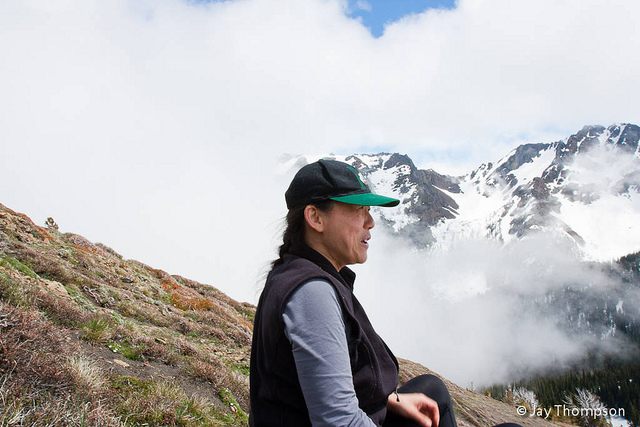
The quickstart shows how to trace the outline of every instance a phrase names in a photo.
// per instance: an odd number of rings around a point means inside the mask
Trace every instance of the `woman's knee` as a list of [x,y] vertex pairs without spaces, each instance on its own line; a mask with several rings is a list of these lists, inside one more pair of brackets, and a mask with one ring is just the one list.
[[449,403],[451,400],[449,392],[443,381],[435,375],[426,374],[413,378],[404,385],[397,391],[404,393],[414,393],[419,392],[426,395],[439,403]]

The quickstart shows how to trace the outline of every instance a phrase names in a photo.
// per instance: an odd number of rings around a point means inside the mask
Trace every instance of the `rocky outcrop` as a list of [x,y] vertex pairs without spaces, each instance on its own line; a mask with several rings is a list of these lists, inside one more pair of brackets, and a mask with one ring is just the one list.
[[[392,226],[395,232],[410,237],[418,246],[428,246],[435,242],[434,229],[456,223],[460,217],[468,218],[473,205],[468,203],[462,208],[459,202],[460,196],[479,195],[476,199],[486,205],[480,198],[496,200],[499,205],[485,218],[475,217],[479,227],[484,227],[484,235],[503,241],[524,236],[532,231],[549,230],[559,232],[571,237],[578,246],[584,246],[586,240],[559,216],[564,202],[578,203],[586,207],[602,198],[604,192],[626,197],[640,189],[640,169],[628,170],[606,188],[601,188],[596,184],[575,179],[575,160],[597,148],[604,152],[608,150],[634,154],[640,160],[640,127],[632,124],[615,124],[606,128],[602,126],[587,126],[563,140],[550,143],[532,143],[519,146],[502,159],[481,166],[469,174],[459,177],[446,176],[429,169],[418,169],[407,155],[385,153],[374,155],[353,155],[346,158],[369,179],[374,188],[380,185],[402,201],[401,213],[386,211],[380,213],[383,221]],[[588,173],[597,175],[601,171],[595,170]],[[474,235],[482,234],[482,230],[475,230]],[[603,175],[602,182],[610,178]],[[465,227],[474,225],[466,222]],[[620,167],[633,167],[628,164]]]

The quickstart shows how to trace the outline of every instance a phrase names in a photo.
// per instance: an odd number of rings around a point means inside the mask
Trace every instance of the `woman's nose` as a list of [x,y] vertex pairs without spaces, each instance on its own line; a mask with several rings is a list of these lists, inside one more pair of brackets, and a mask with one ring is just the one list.
[[367,211],[366,216],[365,222],[365,226],[367,229],[371,229],[375,226],[375,222],[372,216],[369,211]]

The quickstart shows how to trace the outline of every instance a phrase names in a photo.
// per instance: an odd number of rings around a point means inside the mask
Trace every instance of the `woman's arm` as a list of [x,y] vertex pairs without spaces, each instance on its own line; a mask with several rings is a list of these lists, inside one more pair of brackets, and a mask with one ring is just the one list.
[[425,427],[437,427],[439,423],[439,410],[437,402],[422,393],[393,393],[388,397],[387,410],[403,417],[412,419],[416,421],[421,425]]
[[313,280],[300,286],[287,303],[283,316],[286,334],[291,343],[298,376],[313,426],[328,426],[375,427],[374,423],[358,406],[358,401],[354,390],[344,322],[341,309],[336,292],[330,284],[323,280]]

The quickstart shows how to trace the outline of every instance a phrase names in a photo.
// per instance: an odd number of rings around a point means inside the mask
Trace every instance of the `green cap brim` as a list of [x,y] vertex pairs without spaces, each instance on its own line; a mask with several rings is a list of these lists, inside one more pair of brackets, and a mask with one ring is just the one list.
[[336,197],[332,197],[331,200],[333,200],[349,204],[365,206],[374,206],[391,207],[396,206],[401,202],[397,199],[392,198],[371,193],[361,193],[363,194],[358,194]]

